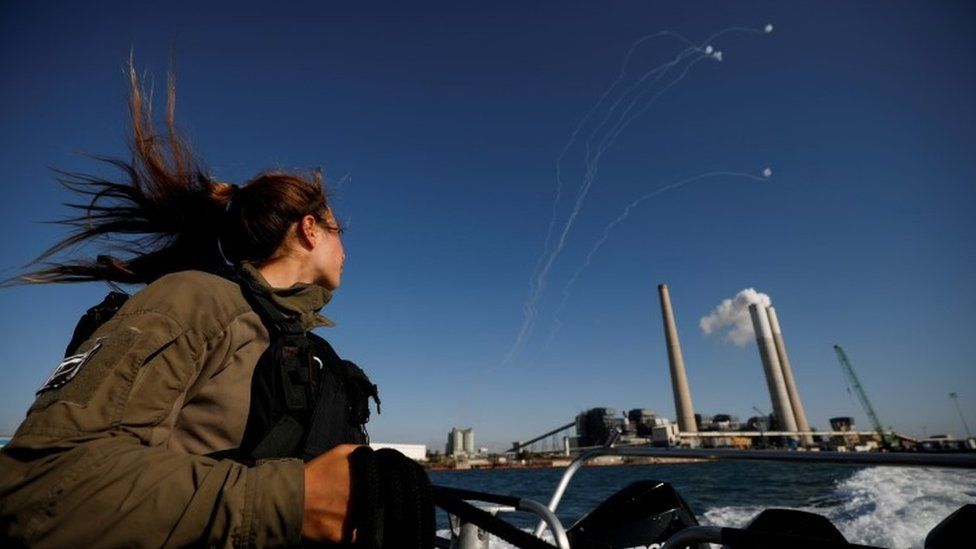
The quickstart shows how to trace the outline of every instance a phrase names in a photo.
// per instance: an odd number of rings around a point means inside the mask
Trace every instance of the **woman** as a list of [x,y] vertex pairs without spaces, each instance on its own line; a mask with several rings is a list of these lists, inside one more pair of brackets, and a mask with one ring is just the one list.
[[[283,418],[280,390],[261,385],[255,368],[278,368],[290,348],[277,337],[279,326],[298,325],[300,345],[309,329],[332,324],[318,313],[340,283],[344,259],[341,231],[317,175],[265,172],[239,187],[210,179],[175,130],[173,81],[168,88],[165,135],[154,133],[151,114],[130,61],[132,162],[100,158],[121,169],[127,181],[113,182],[79,174],[61,173],[62,184],[91,198],[80,215],[66,222],[76,231],[39,257],[39,261],[87,242],[115,242],[115,255],[99,255],[95,261],[59,262],[21,277],[29,283],[92,281],[149,285],[115,309],[77,333],[65,360],[44,387],[13,439],[0,455],[0,531],[6,540],[30,546],[184,546],[188,545],[271,546],[350,541],[353,535],[350,461],[353,452],[364,439],[345,435],[303,456],[297,449],[260,455],[255,450],[271,426]],[[317,373],[305,367],[305,388],[313,387]],[[361,372],[341,359],[339,366]],[[264,410],[254,409],[262,394]]]

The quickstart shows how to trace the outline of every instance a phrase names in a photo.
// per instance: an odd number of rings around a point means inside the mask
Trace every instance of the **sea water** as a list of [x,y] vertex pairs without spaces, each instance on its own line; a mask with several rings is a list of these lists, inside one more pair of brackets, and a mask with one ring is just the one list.
[[[926,533],[944,518],[966,503],[976,503],[976,471],[933,468],[875,467],[827,464],[752,462],[730,461],[660,465],[585,467],[576,474],[556,512],[563,524],[570,525],[610,495],[633,481],[651,479],[669,482],[675,487],[703,525],[743,527],[763,509],[772,507],[804,510],[825,516],[842,532],[849,542],[896,548],[922,547]],[[563,472],[558,469],[509,469],[430,472],[430,480],[435,484],[528,498],[547,504]],[[524,529],[533,529],[538,519],[526,514],[514,513],[504,517]],[[446,516],[441,511],[438,517],[439,536],[448,536]],[[492,539],[491,549],[512,547],[503,541]]]

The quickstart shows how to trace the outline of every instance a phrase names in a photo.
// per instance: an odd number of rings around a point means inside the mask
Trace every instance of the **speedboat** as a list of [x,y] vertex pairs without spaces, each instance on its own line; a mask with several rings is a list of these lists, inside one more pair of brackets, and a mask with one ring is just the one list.
[[[528,499],[438,486],[433,486],[435,503],[450,514],[450,538],[438,537],[435,545],[440,548],[487,549],[490,534],[518,548],[543,549],[601,549],[639,547],[651,549],[707,549],[712,543],[730,549],[815,548],[880,548],[876,546],[850,543],[826,517],[807,511],[771,508],[761,511],[743,528],[702,525],[678,492],[668,483],[650,479],[636,481],[610,496],[570,526],[561,523],[555,512],[574,475],[588,461],[601,456],[612,456],[836,463],[889,466],[976,468],[976,453],[934,454],[907,452],[842,452],[777,450],[690,449],[608,445],[583,452],[570,463],[554,490],[548,505]],[[973,547],[976,504],[966,504],[948,516],[926,535],[924,549]],[[531,513],[539,517],[539,524],[532,533],[522,530],[500,517],[511,512]]]

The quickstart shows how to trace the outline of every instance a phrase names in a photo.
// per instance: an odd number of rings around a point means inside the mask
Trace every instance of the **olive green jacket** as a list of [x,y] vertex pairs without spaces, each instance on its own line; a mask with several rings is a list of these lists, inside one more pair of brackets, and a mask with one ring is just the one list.
[[[144,547],[200,545],[232,547],[262,547],[292,545],[300,541],[304,491],[304,463],[295,459],[266,460],[251,468],[232,461],[208,458],[205,454],[238,447],[248,416],[252,370],[269,344],[269,335],[257,314],[249,307],[236,283],[212,274],[189,271],[164,276],[130,298],[120,311],[78,349],[79,354],[93,349],[73,379],[62,386],[41,392],[11,441],[0,453],[0,536],[34,547]],[[330,299],[329,291],[312,285],[298,285],[269,293],[281,308],[300,317],[307,328],[332,324],[316,312]],[[246,266],[245,273],[268,286],[255,269]]]

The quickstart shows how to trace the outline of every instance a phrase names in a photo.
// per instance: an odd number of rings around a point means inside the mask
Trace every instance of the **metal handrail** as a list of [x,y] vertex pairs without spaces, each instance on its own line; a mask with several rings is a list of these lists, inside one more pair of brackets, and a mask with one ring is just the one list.
[[[490,512],[494,513],[523,512],[530,513],[540,517],[540,522],[546,525],[553,534],[555,546],[561,549],[571,549],[567,534],[565,528],[556,516],[548,507],[537,501],[526,498],[518,498],[514,506],[508,505],[494,505],[488,506],[473,504],[477,507]],[[481,500],[464,498],[470,503]]]
[[570,549],[569,541],[564,527],[552,510],[539,502],[524,498],[519,500],[518,510],[534,513],[542,518],[540,522],[546,525],[552,533],[557,546],[561,549]]

